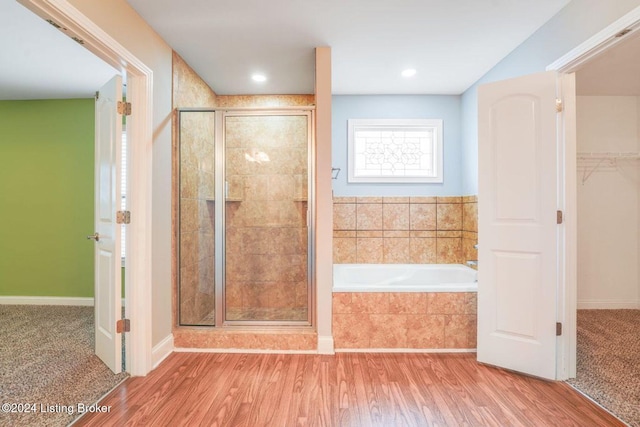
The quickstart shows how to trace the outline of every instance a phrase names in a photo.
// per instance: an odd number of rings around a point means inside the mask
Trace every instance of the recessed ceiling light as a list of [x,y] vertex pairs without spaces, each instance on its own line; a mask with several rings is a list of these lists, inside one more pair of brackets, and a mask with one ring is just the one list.
[[411,69],[406,69],[403,71],[402,71],[401,75],[406,78],[411,77],[412,77],[418,72],[414,69],[410,68]]
[[267,78],[265,75],[261,74],[253,74],[252,77],[251,77],[253,81],[258,82],[264,82],[268,79]]

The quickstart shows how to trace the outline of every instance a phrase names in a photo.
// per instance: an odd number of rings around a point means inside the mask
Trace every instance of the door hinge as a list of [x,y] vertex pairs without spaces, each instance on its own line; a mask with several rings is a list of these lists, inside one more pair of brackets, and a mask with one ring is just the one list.
[[130,224],[131,219],[131,215],[130,211],[117,211],[116,214],[116,223],[119,224]]
[[117,106],[117,112],[122,115],[128,116],[131,115],[132,111],[132,107],[130,102],[118,101]]
[[116,331],[117,333],[130,332],[130,319],[121,319],[116,322]]
[[556,101],[556,111],[558,112],[562,112],[563,110],[563,101],[561,99],[557,98]]
[[563,212],[561,210],[557,210],[557,224],[562,224],[563,222]]
[[556,336],[561,336],[562,334],[562,324],[561,322],[557,322],[556,325]]
[[96,91],[95,94],[95,99],[96,101],[99,100],[100,96],[100,92],[98,91]]

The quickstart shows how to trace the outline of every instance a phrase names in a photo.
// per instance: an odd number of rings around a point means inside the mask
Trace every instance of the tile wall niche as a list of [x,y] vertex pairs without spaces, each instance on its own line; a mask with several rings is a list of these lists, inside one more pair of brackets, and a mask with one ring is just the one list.
[[477,254],[474,246],[477,242],[477,196],[455,196],[451,197],[334,197],[334,219],[333,262],[338,264],[351,263],[365,263],[388,264],[404,263],[411,264],[458,264],[477,259]]

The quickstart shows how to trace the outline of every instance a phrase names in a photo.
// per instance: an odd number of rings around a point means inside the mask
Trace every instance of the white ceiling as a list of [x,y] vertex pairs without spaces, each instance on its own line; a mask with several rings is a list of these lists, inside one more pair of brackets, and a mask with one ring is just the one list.
[[[568,0],[217,0],[127,0],[137,11],[194,69],[218,94],[313,93],[314,46],[332,46],[333,92],[337,94],[460,94],[567,4]],[[253,72],[263,72],[270,78],[266,83],[256,84],[249,79]],[[417,69],[417,74],[411,79],[400,78],[400,71],[409,67]]]
[[589,62],[576,73],[576,91],[578,95],[603,96],[640,96],[640,34],[629,33],[627,40],[622,41],[616,46],[608,50]]
[[106,64],[80,45],[18,3],[14,0],[0,0],[0,100],[46,99],[65,98],[91,98],[97,90],[118,71]]
[[[203,0],[127,0],[142,16],[205,80],[219,94],[313,93],[314,46],[332,46],[333,66],[333,92],[337,94],[460,94],[570,1],[567,0]],[[117,71],[13,0],[0,0],[0,99],[30,99],[89,97]],[[250,80],[250,74],[260,71],[268,76],[268,82],[257,84]],[[410,67],[417,69],[417,74],[409,79],[400,78],[400,71]]]

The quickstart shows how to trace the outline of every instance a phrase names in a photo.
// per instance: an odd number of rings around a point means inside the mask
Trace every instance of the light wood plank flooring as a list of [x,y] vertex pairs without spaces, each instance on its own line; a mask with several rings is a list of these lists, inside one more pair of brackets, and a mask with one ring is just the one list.
[[544,426],[624,426],[619,421],[595,405],[564,383],[544,381],[479,364],[475,360],[475,354],[383,354],[341,353],[334,356],[307,355],[180,353],[173,353],[161,366],[144,378],[131,378],[102,400],[101,405],[111,405],[110,413],[85,415],[76,425],[205,426]]

